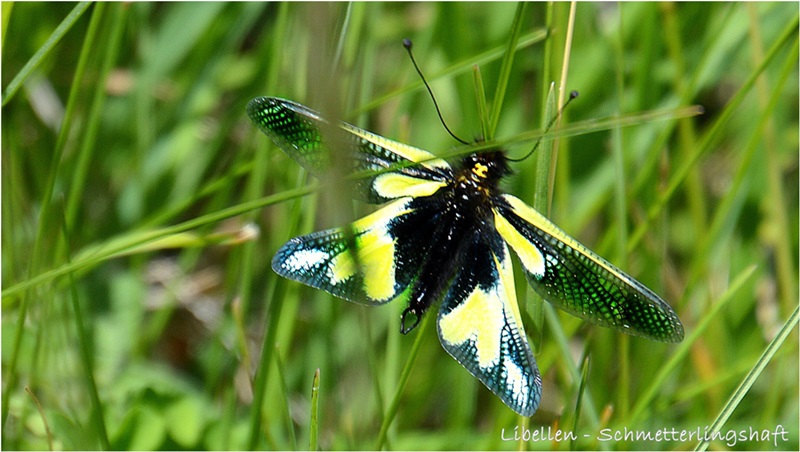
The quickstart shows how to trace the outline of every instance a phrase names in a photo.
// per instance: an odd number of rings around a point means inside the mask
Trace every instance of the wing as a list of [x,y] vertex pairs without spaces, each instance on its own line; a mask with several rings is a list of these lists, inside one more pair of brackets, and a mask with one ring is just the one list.
[[438,318],[438,334],[443,348],[502,400],[508,406],[521,415],[530,416],[538,409],[542,386],[540,374],[524,333],[516,298],[512,268],[507,247],[498,234],[492,230],[484,230],[469,238],[462,255],[464,259],[442,303]]
[[341,132],[332,137],[326,136],[325,131],[333,132],[325,119],[317,112],[297,103],[279,98],[261,97],[252,100],[247,107],[247,112],[253,122],[282,149],[302,166],[317,176],[332,167],[334,155],[326,143],[341,143],[341,152],[352,161],[353,170],[361,176],[357,180],[356,189],[366,202],[383,203],[393,199],[409,196],[430,196],[452,179],[453,171],[449,164],[426,151],[388,139],[343,122],[339,124]]
[[572,238],[538,212],[513,196],[506,194],[497,198],[494,207],[495,226],[502,237],[518,255],[524,268],[527,279],[534,290],[546,300],[567,312],[594,323],[613,328],[626,333],[664,342],[680,342],[684,335],[683,326],[673,309],[655,293]]
[[435,212],[420,206],[413,198],[402,198],[355,222],[348,228],[330,229],[291,239],[278,250],[272,261],[272,268],[279,275],[328,292],[340,298],[359,303],[373,305],[385,303],[395,298],[415,279],[433,241],[431,236],[410,232],[431,229],[436,220]]

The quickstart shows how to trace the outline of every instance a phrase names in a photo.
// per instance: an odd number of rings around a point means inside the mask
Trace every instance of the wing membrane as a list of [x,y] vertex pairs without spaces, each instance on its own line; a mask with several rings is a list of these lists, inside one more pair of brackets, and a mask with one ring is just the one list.
[[395,201],[373,213],[354,222],[350,228],[330,229],[291,239],[278,250],[272,261],[273,270],[282,276],[328,292],[340,298],[359,303],[373,305],[386,303],[400,294],[416,277],[434,238],[426,235],[409,233],[411,231],[432,228],[436,219],[435,212],[419,207],[418,202],[411,198],[404,198]]
[[438,330],[440,341],[445,350],[503,401],[516,412],[526,416],[532,415],[538,407],[541,394],[541,377],[526,338],[520,316],[515,293],[511,263],[506,245],[495,231],[481,231],[469,239],[462,265],[444,299],[438,316]]
[[682,325],[672,308],[655,293],[578,242],[539,213],[514,196],[504,194],[495,204],[495,225],[503,238],[519,256],[529,283],[535,291],[552,304],[574,315],[594,323],[613,328],[626,333],[664,342],[680,342],[684,334]]
[[[333,154],[326,142],[339,142],[346,148],[340,150],[352,163],[354,172],[366,175],[357,181],[356,189],[365,200],[372,203],[380,203],[407,196],[430,196],[452,179],[452,169],[448,163],[421,149],[388,139],[343,122],[338,125],[343,133],[335,139],[326,140],[323,133],[328,123],[319,113],[300,104],[287,100],[269,97],[261,97],[252,100],[247,107],[248,114],[254,123],[282,149],[307,170],[318,176],[332,166]],[[418,165],[403,167],[397,165],[419,163]]]

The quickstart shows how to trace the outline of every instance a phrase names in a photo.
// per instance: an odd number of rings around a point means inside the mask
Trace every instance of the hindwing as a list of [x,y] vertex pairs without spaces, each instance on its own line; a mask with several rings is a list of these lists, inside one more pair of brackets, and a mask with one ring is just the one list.
[[445,350],[485,385],[513,410],[525,416],[531,416],[538,407],[541,394],[541,378],[525,334],[516,298],[512,267],[507,247],[495,230],[476,230],[468,240],[461,264],[442,303],[438,317],[438,335]]
[[670,306],[652,291],[571,237],[541,214],[512,195],[504,194],[495,203],[494,212],[495,226],[502,237],[518,255],[529,283],[536,292],[546,300],[565,311],[591,322],[616,329],[625,333],[663,342],[678,342],[683,339],[684,331],[681,322]]

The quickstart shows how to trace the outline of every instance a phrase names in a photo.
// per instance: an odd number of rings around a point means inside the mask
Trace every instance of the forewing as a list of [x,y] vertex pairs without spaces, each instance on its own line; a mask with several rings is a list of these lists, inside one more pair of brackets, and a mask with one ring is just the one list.
[[535,210],[517,198],[506,194],[496,199],[494,210],[495,226],[503,238],[519,256],[529,283],[536,292],[552,304],[574,315],[594,323],[614,328],[626,333],[664,342],[680,342],[684,335],[683,326],[673,309],[655,293],[575,240]]
[[471,373],[482,382],[507,405],[519,414],[530,416],[538,409],[541,393],[541,377],[526,338],[520,316],[515,293],[512,268],[507,247],[495,231],[487,230],[470,237],[463,252],[461,265],[442,303],[438,318],[438,333],[442,347]]
[[417,202],[412,198],[404,198],[395,201],[373,213],[356,221],[348,228],[330,229],[291,239],[278,250],[272,261],[273,270],[282,276],[328,292],[338,297],[354,302],[373,305],[385,303],[393,299],[405,289],[416,277],[429,248],[431,238],[421,234],[411,234],[407,231],[429,228],[435,219],[432,211],[417,207]]
[[453,178],[450,165],[426,151],[388,139],[343,122],[339,124],[342,134],[334,139],[325,140],[324,131],[328,123],[319,113],[300,104],[287,100],[269,97],[261,97],[252,100],[247,107],[247,112],[253,122],[282,149],[302,166],[317,176],[331,168],[333,160],[332,150],[326,142],[340,142],[344,148],[337,150],[352,162],[352,169],[358,176],[355,189],[365,201],[377,203],[408,196],[414,197],[431,195]]

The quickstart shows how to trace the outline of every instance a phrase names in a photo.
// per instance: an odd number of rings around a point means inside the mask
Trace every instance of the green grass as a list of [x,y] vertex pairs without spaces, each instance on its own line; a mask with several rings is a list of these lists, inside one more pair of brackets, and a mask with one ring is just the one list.
[[[705,446],[695,439],[603,441],[600,432],[659,430],[741,432],[788,429],[786,440],[712,440],[708,448],[798,450],[798,12],[795,4],[578,3],[572,21],[568,4],[527,4],[515,29],[516,4],[446,3],[263,4],[259,3],[119,3],[77,4],[2,3],[2,446],[6,449],[370,449],[685,449]],[[270,269],[271,254],[289,237],[341,224],[371,210],[317,184],[251,124],[243,109],[252,97],[268,95],[290,98],[384,135],[445,155],[454,148],[401,46],[408,36],[451,128],[461,137],[491,136],[518,156],[530,150],[545,120],[570,89],[582,93],[563,114],[561,134],[516,167],[505,188],[545,212],[561,227],[659,293],[676,309],[686,328],[686,340],[676,345],[654,343],[583,323],[535,298],[519,274],[517,288],[527,332],[545,383],[541,407],[530,420],[516,416],[442,350],[430,321],[404,337],[399,332],[400,303],[368,309],[279,278]],[[577,440],[505,441],[516,429],[572,431]],[[682,114],[692,105],[703,105],[703,115]],[[566,92],[548,91],[564,79]]]

